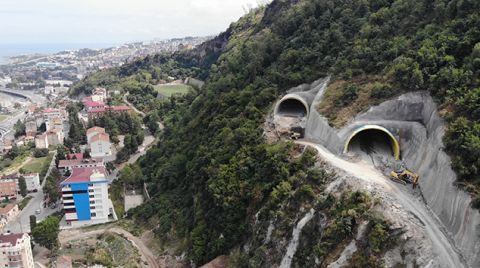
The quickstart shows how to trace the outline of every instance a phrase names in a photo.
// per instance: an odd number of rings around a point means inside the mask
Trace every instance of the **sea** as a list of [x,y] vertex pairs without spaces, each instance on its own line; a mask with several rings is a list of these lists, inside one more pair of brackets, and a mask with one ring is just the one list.
[[51,54],[66,50],[73,50],[85,48],[96,49],[112,47],[118,45],[113,43],[7,43],[0,43],[0,64],[4,64],[8,63],[8,58],[14,56],[30,54]]

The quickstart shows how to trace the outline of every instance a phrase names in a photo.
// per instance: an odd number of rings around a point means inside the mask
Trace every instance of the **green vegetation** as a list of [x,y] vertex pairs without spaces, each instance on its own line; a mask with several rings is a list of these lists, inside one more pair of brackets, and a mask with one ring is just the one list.
[[1,122],[8,118],[8,116],[6,115],[0,114],[0,122]]
[[22,199],[23,200],[19,202],[21,203],[18,203],[19,209],[21,210],[25,208],[33,197],[31,196],[26,196],[26,197]]
[[[140,160],[140,166],[154,199],[135,210],[134,217],[137,221],[158,226],[155,231],[159,238],[174,237],[186,241],[184,247],[196,264],[201,264],[238,246],[252,235],[252,219],[261,207],[267,213],[287,213],[275,210],[282,201],[298,193],[298,202],[311,199],[316,187],[305,187],[297,191],[297,182],[307,177],[306,168],[290,157],[292,147],[287,144],[264,145],[262,123],[273,101],[290,88],[332,74],[337,87],[330,100],[339,109],[352,107],[352,112],[345,111],[335,124],[341,124],[370,105],[400,93],[423,89],[429,91],[445,109],[449,125],[445,142],[461,181],[480,186],[479,130],[480,28],[480,2],[475,0],[361,0],[349,1],[317,0],[276,1],[267,7],[253,11],[232,25],[224,34],[192,51],[182,51],[171,56],[157,55],[115,69],[94,74],[72,88],[72,93],[87,92],[97,85],[129,92],[129,101],[143,111],[158,116],[165,122],[166,130],[160,134],[161,142]],[[334,222],[329,234],[318,246],[317,257],[326,258],[337,242],[350,236],[357,220],[366,218],[375,223],[362,258],[368,267],[379,263],[365,255],[375,256],[390,239],[388,227],[380,220],[368,217],[362,213],[370,203],[364,195],[355,193],[338,200],[330,198],[331,211],[325,208]],[[166,100],[157,100],[154,85],[169,75],[178,78],[193,76],[207,81],[203,89]],[[358,207],[350,202],[351,198],[360,199],[366,207]],[[262,256],[252,256],[255,265],[261,266]],[[336,219],[337,213],[349,213],[350,209],[355,213]]]
[[26,163],[23,166],[21,170],[24,173],[39,173],[41,178],[43,178],[47,172],[53,157],[54,153],[50,152],[45,157],[33,158],[32,158]]
[[60,196],[58,189],[58,186],[62,179],[61,175],[57,169],[53,169],[50,174],[46,179],[45,186],[44,184],[43,190],[45,194],[48,198],[49,204],[55,203],[59,200]]
[[86,144],[87,140],[86,135],[86,130],[78,117],[78,113],[83,109],[82,104],[78,103],[76,104],[70,104],[67,108],[68,115],[70,127],[69,131],[68,136],[64,141],[64,145],[71,150],[76,147]]
[[21,196],[24,197],[28,194],[26,181],[25,178],[26,177],[20,176],[18,179],[18,183]]
[[50,250],[56,250],[59,245],[58,237],[59,231],[59,218],[55,216],[49,216],[41,222],[35,225],[35,226],[31,233],[33,237],[34,242]]
[[137,267],[142,267],[140,255],[134,245],[123,236],[113,233],[107,232],[98,236],[95,244],[85,244],[84,240],[73,241],[69,243],[69,247],[60,250],[62,254],[71,255],[84,256],[84,259],[80,259],[79,261],[88,266],[98,265],[102,265],[106,267],[126,267],[130,268]]
[[98,126],[103,127],[110,136],[113,143],[118,144],[119,142],[117,135],[124,135],[124,146],[117,154],[116,163],[121,163],[127,161],[130,155],[136,152],[144,140],[144,132],[140,118],[136,115],[128,113],[113,114],[107,114],[95,119],[89,121],[89,127]]
[[30,230],[34,230],[35,227],[37,223],[37,220],[35,215],[31,215],[30,214],[29,219]]
[[157,92],[159,93],[163,96],[168,98],[175,94],[179,94],[182,95],[188,93],[191,89],[192,91],[192,87],[182,84],[167,84],[165,85],[158,85],[154,87]]
[[26,134],[26,128],[25,123],[19,120],[14,124],[13,128],[15,132],[14,131],[14,136],[17,137],[21,136]]
[[7,174],[9,174],[15,172],[31,155],[31,147],[27,146],[23,146],[19,147],[15,145],[14,145],[10,151],[6,154],[0,158],[0,173]]

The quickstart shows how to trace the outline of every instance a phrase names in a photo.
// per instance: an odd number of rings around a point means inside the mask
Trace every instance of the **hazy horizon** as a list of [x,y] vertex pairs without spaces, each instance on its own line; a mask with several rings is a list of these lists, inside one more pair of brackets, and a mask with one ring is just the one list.
[[137,0],[133,2],[128,0],[71,0],[67,1],[59,0],[17,0],[3,3],[0,7],[0,34],[2,38],[0,44],[14,46],[20,44],[108,44],[114,45],[132,42],[169,39],[190,36],[206,36],[218,34],[239,18],[245,13],[244,8],[248,6],[254,7],[258,6],[257,0]]

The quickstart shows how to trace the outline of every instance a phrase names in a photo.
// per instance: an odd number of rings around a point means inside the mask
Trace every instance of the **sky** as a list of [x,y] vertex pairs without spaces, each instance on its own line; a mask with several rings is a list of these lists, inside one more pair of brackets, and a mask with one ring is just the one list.
[[256,7],[259,0],[0,0],[0,44],[28,44],[53,43],[118,44],[135,41],[146,41],[156,39],[168,39],[178,37],[215,35],[226,29],[231,22],[235,21],[245,13],[244,6]]

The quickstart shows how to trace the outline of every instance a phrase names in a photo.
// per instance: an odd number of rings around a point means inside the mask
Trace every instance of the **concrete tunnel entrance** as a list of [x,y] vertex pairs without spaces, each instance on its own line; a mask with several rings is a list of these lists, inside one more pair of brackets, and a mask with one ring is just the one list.
[[400,160],[400,147],[398,141],[390,131],[383,127],[375,125],[367,125],[360,128],[353,132],[347,140],[345,144],[344,152],[353,151],[364,153],[368,155],[375,154],[392,155],[396,160]]
[[306,103],[302,100],[296,98],[290,97],[292,98],[284,98],[284,99],[280,101],[279,105],[278,105],[275,113],[283,116],[298,117],[304,117],[308,115],[308,108]]

